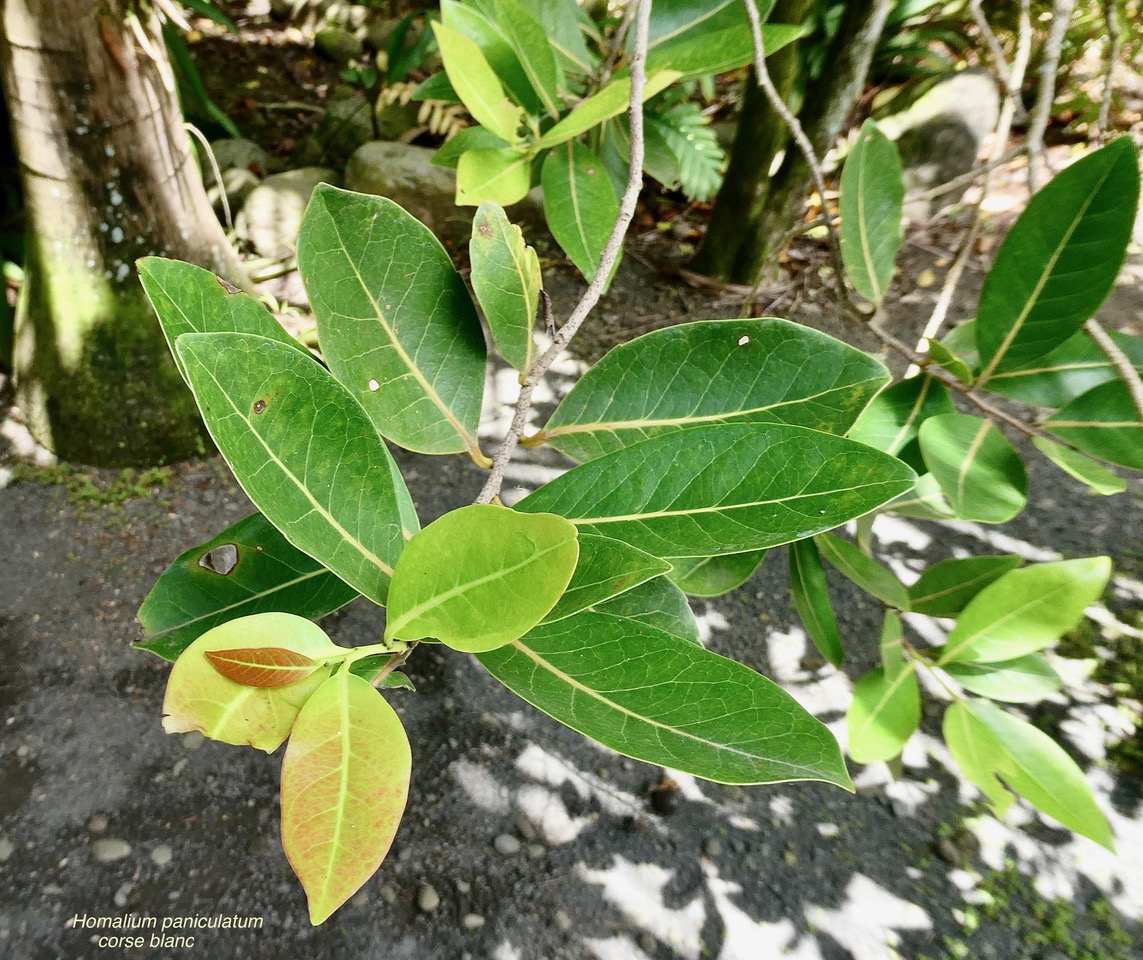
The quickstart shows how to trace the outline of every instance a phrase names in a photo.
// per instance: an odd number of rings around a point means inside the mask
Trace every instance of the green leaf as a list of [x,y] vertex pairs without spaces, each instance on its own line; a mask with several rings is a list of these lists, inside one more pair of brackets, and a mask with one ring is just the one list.
[[576,467],[525,498],[516,508],[528,512],[552,512],[571,519],[582,531],[621,539],[658,557],[710,556],[763,549],[822,532],[875,508],[912,486],[914,474],[900,462],[870,448],[825,433],[779,424],[725,424],[695,428],[655,437]]
[[[646,119],[647,128],[653,130],[671,152],[675,162],[678,184],[687,198],[693,201],[707,201],[716,193],[721,184],[727,158],[707,117],[697,103],[686,101],[676,105],[664,113],[649,115]],[[676,178],[672,175],[665,185],[672,186]]]
[[554,148],[544,160],[541,173],[546,220],[556,240],[589,282],[594,278],[601,255],[618,218],[619,202],[614,186],[601,161],[588,149],[574,140]]
[[875,668],[860,679],[855,687],[847,718],[849,753],[854,761],[863,764],[890,760],[900,754],[905,744],[919,726],[921,711],[920,690],[913,663],[909,663],[890,680],[883,668]]
[[838,667],[844,660],[844,650],[838,630],[828,590],[825,572],[818,549],[812,539],[803,539],[790,544],[788,548],[789,568],[792,594],[796,608],[808,635],[825,660]]
[[549,0],[544,3],[536,4],[533,12],[542,25],[547,38],[563,61],[566,69],[583,74],[592,74],[599,64],[599,57],[589,51],[580,24],[592,29],[594,25],[574,0]]
[[539,626],[522,639],[479,657],[483,665],[512,691],[553,718],[624,755],[719,782],[744,784],[806,779],[824,780],[847,788],[851,785],[836,743],[829,731],[775,684],[742,665],[652,627],[585,611],[556,623]]
[[895,680],[904,670],[912,668],[904,656],[904,639],[901,618],[898,612],[890,609],[885,612],[879,643],[879,649],[885,678],[890,681]]
[[518,0],[494,0],[497,21],[517,56],[533,89],[546,110],[554,118],[558,119],[560,112],[559,90],[564,86],[564,78],[554,50],[542,26]]
[[184,333],[210,333],[233,332],[253,334],[278,341],[308,354],[306,348],[290,335],[264,306],[245,293],[236,291],[211,272],[189,263],[148,256],[136,262],[141,282],[158,316],[171,351],[182,373],[183,368],[174,347],[176,339]]
[[515,52],[501,29],[494,21],[494,11],[491,3],[482,4],[480,10],[474,5],[457,3],[453,0],[441,0],[440,7],[443,25],[475,42],[497,78],[507,87],[510,94],[524,109],[524,113],[537,114],[541,108],[540,102]]
[[533,442],[545,441],[572,458],[587,461],[649,438],[700,425],[727,423],[785,423],[842,435],[889,376],[883,366],[870,356],[828,336],[782,319],[701,321],[658,330],[612,349],[576,383]]
[[370,879],[389,850],[405,808],[411,774],[411,752],[407,737],[395,711],[367,681],[343,670],[323,684],[299,713],[282,764],[281,829],[284,852],[307,894],[311,924],[320,925]]
[[[631,77],[622,77],[611,81],[595,93],[585,99],[537,140],[535,145],[537,149],[546,149],[565,142],[628,110],[630,98]],[[644,102],[677,80],[680,75],[675,71],[663,69],[653,74],[649,70],[644,91]]]
[[[447,103],[460,104],[460,99],[448,78],[447,74],[443,70],[431,75],[414,89],[411,99],[415,101],[422,101],[439,100]],[[506,145],[504,141],[482,127],[465,128],[470,131],[480,131],[500,141],[500,145]],[[435,156],[432,162],[437,162]]]
[[1037,436],[1032,438],[1033,445],[1057,466],[1069,475],[1088,486],[1095,494],[1107,496],[1125,492],[1127,484],[1124,479],[1091,458],[1054,442],[1044,437]]
[[183,334],[176,345],[210,434],[251,500],[294,546],[316,559],[348,584],[378,604],[384,604],[393,568],[407,538],[416,528],[411,499],[388,450],[376,436],[366,416],[342,385],[313,359],[279,343],[246,334]]
[[430,162],[434,165],[457,170],[460,158],[466,151],[478,149],[502,149],[508,146],[506,141],[482,127],[477,126],[465,128],[456,133],[433,154]]
[[893,276],[896,257],[902,241],[902,210],[904,187],[900,158],[893,143],[871,119],[865,121],[843,168],[840,186],[840,240],[845,268],[854,286],[863,297],[877,304],[881,302]]
[[974,377],[971,367],[965,359],[951,350],[944,344],[936,340],[928,340],[927,352],[930,359],[939,366],[946,370],[963,383],[970,386],[974,383]]
[[523,199],[530,189],[532,157],[513,149],[493,149],[479,148],[467,150],[459,158],[457,168],[457,188],[455,201],[458,206],[476,206],[490,201],[507,207]]
[[285,648],[318,661],[332,662],[348,653],[347,649],[334,645],[319,627],[307,620],[284,613],[266,613],[234,619],[204,633],[179,656],[169,674],[163,705],[163,728],[168,734],[199,731],[211,739],[237,745],[249,745],[271,754],[288,737],[299,710],[329,676],[330,666],[324,666],[299,681],[284,687],[258,687],[241,684],[221,674],[206,656],[207,652],[240,648]]
[[905,587],[892,572],[868,556],[855,545],[832,534],[826,533],[817,536],[815,540],[823,555],[842,575],[863,590],[890,606],[902,610],[909,610],[909,596]]
[[916,438],[921,424],[930,417],[953,412],[955,409],[946,388],[930,376],[924,375],[900,381],[878,394],[865,408],[848,434],[850,438],[869,445],[895,456],[909,443]]
[[442,60],[450,81],[466,108],[480,124],[510,144],[518,143],[520,126],[525,112],[509,100],[497,76],[476,43],[439,22],[433,22],[432,27],[437,40]]
[[[1085,332],[1081,332],[1028,367],[994,374],[989,381],[988,389],[1003,396],[1036,406],[1058,409],[1096,386],[1117,379],[1118,373],[1106,356],[1091,340]],[[1143,374],[1143,339],[1119,333],[1111,333],[1110,337],[1129,359],[1137,371]]]
[[692,596],[711,597],[722,595],[740,586],[748,580],[760,566],[769,551],[761,550],[728,555],[696,558],[670,558],[674,569],[666,575],[685,593]]
[[254,513],[203,544],[183,553],[165,570],[141,606],[137,616],[148,637],[136,646],[173,661],[191,642],[211,628],[238,617],[273,611],[289,613],[315,620],[339,608],[357,596],[357,592],[328,571],[324,566],[290,544],[261,513]]
[[1003,523],[1017,515],[1026,504],[1027,474],[1019,454],[999,429],[987,420],[959,413],[950,413],[928,418],[919,428],[919,439],[924,460],[958,518],[989,523]]
[[[734,27],[748,33],[746,14],[743,0],[656,0],[652,8],[649,25],[649,48],[653,50],[679,40]],[[760,14],[764,19],[772,4],[766,2],[758,4]]]
[[[647,66],[649,76],[656,70],[669,68],[680,72],[680,81],[732,71],[748,65],[753,60],[753,45],[743,12],[738,23],[728,27],[700,30],[680,35],[655,47],[649,52]],[[763,41],[767,57],[809,33],[810,25],[763,24]]]
[[1096,311],[1111,290],[1125,258],[1139,196],[1139,166],[1137,152],[1129,137],[1122,137],[1066,168],[1030,200],[1029,204],[1008,233],[985,280],[977,312],[976,333],[983,370],[979,381],[982,386],[994,373],[1023,367],[1069,340]]
[[1111,571],[1111,561],[1107,556],[1042,563],[1009,572],[983,590],[968,603],[948,637],[938,662],[943,665],[952,661],[971,662],[993,662],[1013,659],[1039,650],[1053,643],[1082,620],[1086,608],[1098,600],[1106,587]]
[[951,662],[945,665],[944,670],[966,689],[974,693],[996,700],[1017,703],[1038,701],[1062,688],[1062,679],[1043,657],[1037,654],[1029,654],[1015,659],[984,664]]
[[520,228],[509,221],[502,208],[493,202],[480,205],[474,218],[470,252],[472,285],[490,326],[493,340],[502,356],[520,372],[525,373],[531,365],[535,350],[532,330],[542,284],[540,265],[535,250],[524,242]]
[[411,451],[436,454],[464,452],[483,463],[476,438],[484,385],[486,359],[483,333],[466,287],[441,244],[426,227],[389,199],[357,194],[322,185],[315,190],[304,219],[298,245],[298,265],[314,308],[323,354],[333,372],[365,410],[379,433]]
[[911,611],[929,616],[951,618],[956,617],[979,592],[1022,564],[1024,558],[1014,555],[1000,555],[944,560],[927,567],[920,577],[909,589]]
[[1123,381],[1115,380],[1093,388],[1058,411],[1044,423],[1044,428],[1089,454],[1119,465],[1143,470],[1143,426],[1127,386]]
[[950,751],[967,778],[988,796],[998,816],[1002,817],[1014,799],[1008,788],[1069,829],[1113,850],[1110,825],[1097,806],[1081,770],[1062,748],[1044,733],[1027,723],[988,703],[958,701],[945,710],[944,735]]
[[884,509],[917,519],[936,520],[951,519],[955,517],[954,513],[932,473],[925,472],[919,476],[915,486],[911,491],[890,502]]
[[632,589],[589,608],[593,612],[601,615],[644,624],[696,645],[701,644],[699,629],[693,612],[683,592],[665,577],[660,576],[649,580]]
[[560,517],[547,514],[524,514],[498,506],[480,504],[457,509],[436,520],[409,542],[394,574],[390,594],[385,639],[418,640],[431,637],[459,651],[485,652],[517,639],[542,620],[561,597],[575,570],[578,553],[575,527]]
[[585,534],[578,537],[579,557],[572,577],[562,597],[541,622],[554,622],[630,590],[651,579],[661,575],[670,569],[669,563],[635,548],[619,540]]

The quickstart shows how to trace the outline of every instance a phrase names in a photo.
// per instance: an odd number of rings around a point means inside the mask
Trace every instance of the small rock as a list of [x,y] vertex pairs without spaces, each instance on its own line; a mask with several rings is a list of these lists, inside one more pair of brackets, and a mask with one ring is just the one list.
[[639,938],[639,947],[644,953],[651,954],[655,953],[657,949],[657,941],[655,937],[649,933],[644,932]]
[[455,883],[456,888],[459,893],[466,895],[471,891],[471,885],[468,881],[458,879]]
[[802,658],[800,662],[800,667],[807,672],[813,673],[822,669],[825,665],[825,660],[819,656],[810,654]]
[[361,889],[350,899],[350,907],[362,907],[368,905],[370,897],[368,893],[365,889]]
[[502,855],[507,856],[511,856],[519,853],[521,846],[520,841],[515,837],[509,834],[501,834],[496,837],[493,844],[496,851]]
[[259,835],[254,835],[247,843],[245,847],[245,851],[249,856],[256,857],[261,857],[267,855],[270,851],[270,844],[266,837]]
[[3,863],[10,859],[15,850],[15,845],[8,837],[0,837],[0,863]]
[[379,894],[382,900],[391,905],[397,899],[397,891],[391,884],[385,884],[380,887]]
[[94,841],[91,848],[93,856],[97,862],[107,863],[117,861],[130,855],[131,847],[125,840],[118,838],[105,838]]
[[659,815],[670,815],[677,811],[682,800],[681,789],[676,781],[665,776],[649,791],[649,799],[652,810]]
[[703,851],[706,856],[711,857],[718,857],[722,852],[722,843],[718,838],[712,837],[706,840],[703,846]]
[[464,916],[462,920],[462,926],[466,931],[473,932],[482,928],[485,923],[485,918],[477,914],[469,913]]
[[[252,140],[239,138],[225,138],[211,142],[210,147],[219,170],[224,172],[231,169],[244,170],[260,178],[274,172],[275,160],[266,150]],[[203,165],[203,184],[208,187],[214,183],[213,165],[207,160]]]
[[568,914],[562,910],[558,910],[555,915],[554,920],[557,927],[560,931],[566,933],[570,931],[572,927],[572,921]]
[[536,839],[537,833],[535,827],[529,819],[524,814],[518,814],[514,819],[514,824],[517,832],[523,839],[528,840]]
[[[292,254],[303,215],[311,194],[319,183],[336,181],[336,173],[331,169],[319,167],[304,167],[268,177],[249,194],[236,220],[236,230],[239,236],[249,242],[261,256],[276,258]],[[184,741],[196,735],[201,738],[201,734],[188,734]]]
[[439,895],[433,886],[427,884],[420,887],[417,894],[417,905],[422,912],[429,913],[434,911],[439,907],[441,902]]
[[102,834],[108,829],[109,823],[108,817],[103,814],[95,814],[87,821],[87,830],[93,834]]
[[124,881],[116,891],[113,897],[113,902],[117,907],[122,908],[126,906],[128,898],[133,888],[133,884]]
[[51,883],[45,885],[42,889],[43,894],[49,896],[57,896],[63,894],[63,888],[57,884]]
[[373,106],[360,94],[352,94],[347,97],[330,101],[319,125],[313,135],[321,146],[324,154],[334,155],[343,158],[347,157],[355,150],[374,138]]
[[206,738],[200,731],[191,731],[182,736],[181,742],[184,749],[191,751],[198,750],[203,744]]
[[355,60],[360,60],[364,54],[364,45],[350,32],[341,28],[332,26],[319,30],[314,39],[314,47],[316,51],[335,63],[343,65]]
[[164,867],[171,863],[173,856],[173,851],[170,845],[162,844],[151,850],[150,858],[155,865],[159,867]]
[[534,860],[542,859],[547,854],[547,849],[543,844],[537,843],[530,843],[527,847],[527,853],[529,857]]

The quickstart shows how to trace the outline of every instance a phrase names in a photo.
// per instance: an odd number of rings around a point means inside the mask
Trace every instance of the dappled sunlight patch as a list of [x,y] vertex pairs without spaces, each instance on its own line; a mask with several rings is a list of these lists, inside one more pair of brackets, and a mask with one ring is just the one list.
[[461,758],[449,765],[449,773],[458,784],[470,802],[488,813],[505,814],[509,812],[508,788],[499,782],[486,767]]
[[806,918],[813,928],[823,931],[849,951],[854,960],[884,960],[900,943],[896,930],[930,930],[933,925],[928,913],[917,905],[896,896],[859,872],[854,875],[846,889],[844,903],[837,909],[828,909],[811,905],[806,910]]

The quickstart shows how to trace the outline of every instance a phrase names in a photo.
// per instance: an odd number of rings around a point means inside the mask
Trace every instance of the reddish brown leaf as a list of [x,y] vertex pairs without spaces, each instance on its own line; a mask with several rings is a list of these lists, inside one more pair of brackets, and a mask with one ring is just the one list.
[[251,647],[205,652],[206,659],[224,676],[237,683],[247,686],[263,688],[284,687],[310,676],[320,667],[322,663],[295,651],[278,647]]

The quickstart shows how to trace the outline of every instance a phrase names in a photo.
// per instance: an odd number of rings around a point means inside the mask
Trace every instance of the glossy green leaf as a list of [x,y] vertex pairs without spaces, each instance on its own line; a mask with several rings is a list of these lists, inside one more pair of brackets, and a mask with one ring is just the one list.
[[307,894],[311,924],[321,924],[367,882],[387,855],[405,809],[411,774],[411,749],[397,713],[365,679],[341,670],[319,688],[299,713],[282,763],[281,826],[283,850]]
[[988,420],[959,413],[950,413],[928,418],[919,428],[919,439],[924,460],[958,518],[989,523],[1003,523],[1017,515],[1026,504],[1027,476],[1022,459],[1001,431]]
[[975,379],[970,365],[964,358],[954,352],[940,341],[931,340],[927,342],[927,352],[930,359],[939,366],[951,373],[964,384],[972,386]]
[[884,677],[889,681],[893,681],[904,671],[911,668],[909,662],[904,659],[904,636],[900,613],[890,609],[885,612],[879,643],[879,647]]
[[484,385],[486,359],[483,333],[468,291],[440,242],[425,226],[387,198],[357,194],[322,185],[315,190],[304,219],[298,246],[299,268],[314,309],[323,353],[332,371],[364,409],[379,433],[409,450],[434,454],[466,452],[481,461],[476,436]]
[[919,726],[921,711],[920,689],[913,664],[909,663],[890,680],[883,668],[875,668],[860,679],[856,685],[847,715],[849,753],[854,761],[862,764],[889,760],[899,755],[905,744]]
[[565,85],[562,72],[554,50],[541,24],[519,0],[493,0],[497,21],[516,54],[533,89],[546,110],[554,119],[559,117],[561,104],[558,91]]
[[601,615],[636,622],[658,629],[693,644],[701,644],[699,629],[693,612],[685,596],[680,589],[665,577],[660,576],[647,581],[632,589],[589,608],[592,612]]
[[1062,680],[1046,660],[1038,654],[1030,654],[1010,660],[982,664],[952,662],[945,665],[944,670],[966,689],[976,694],[1000,701],[1018,703],[1038,701],[1062,689]]
[[785,423],[842,435],[888,378],[886,369],[870,356],[828,336],[787,321],[768,319],[704,321],[684,324],[649,333],[609,351],[568,393],[534,442],[542,440],[577,460],[590,460],[646,439],[701,425],[729,423]]
[[744,666],[650,626],[586,611],[572,617],[538,627],[520,640],[479,657],[484,666],[513,692],[560,722],[627,756],[720,782],[753,783],[814,779],[851,787],[837,744],[828,730],[778,686]]
[[1106,556],[1042,563],[1009,572],[983,590],[967,604],[948,637],[939,660],[942,665],[953,661],[970,662],[993,662],[1013,659],[1040,650],[1053,643],[1082,620],[1086,608],[1098,600],[1106,587],[1111,571],[1111,561]]
[[[611,118],[624,113],[629,107],[631,88],[630,76],[613,80],[577,105],[575,109],[544,133],[536,142],[537,149],[551,148],[574,138]],[[677,71],[664,69],[654,73],[649,72],[644,90],[644,101],[660,92],[680,77]]]
[[[1025,368],[997,373],[989,379],[988,389],[1006,397],[1045,408],[1058,409],[1095,387],[1118,378],[1118,374],[1106,356],[1091,340],[1085,332],[1081,332],[1045,356]],[[1110,337],[1138,371],[1143,375],[1143,338],[1112,332]]]
[[1095,494],[1106,496],[1122,493],[1126,490],[1126,481],[1122,478],[1096,461],[1078,452],[1040,436],[1032,437],[1032,444],[1057,466],[1069,475],[1083,483]]
[[533,13],[543,26],[546,36],[568,70],[584,74],[591,74],[599,66],[599,57],[587,48],[583,30],[585,26],[590,34],[596,35],[594,23],[574,0],[550,0],[534,6]]
[[653,438],[576,467],[525,498],[516,508],[528,512],[552,512],[571,519],[582,531],[620,539],[659,557],[710,556],[764,549],[830,529],[879,506],[910,487],[915,477],[906,466],[882,453],[840,437],[785,424],[725,424],[680,431]]
[[518,131],[524,115],[523,110],[509,100],[500,81],[477,44],[465,36],[439,22],[433,22],[432,26],[449,79],[466,108],[481,125],[512,144],[519,140]]
[[524,108],[525,113],[538,114],[542,108],[539,100],[515,52],[500,26],[494,22],[495,12],[491,3],[481,5],[479,10],[475,4],[459,3],[454,0],[441,0],[440,6],[442,22],[447,27],[465,36],[477,45],[498,79],[507,89],[511,97]]
[[840,242],[845,267],[852,284],[862,296],[875,303],[881,302],[893,276],[896,257],[902,241],[902,212],[904,185],[899,155],[893,143],[870,118],[863,125],[844,165],[840,185]]
[[535,351],[533,329],[542,283],[539,261],[535,250],[524,242],[520,228],[509,221],[502,208],[493,202],[480,205],[474,218],[470,252],[472,285],[489,324],[494,342],[501,355],[522,374],[530,368]]
[[931,520],[953,519],[955,515],[934,476],[927,472],[920,475],[914,488],[909,492],[890,502],[884,509],[912,518]]
[[920,577],[909,589],[911,611],[929,616],[951,618],[956,617],[979,592],[1022,564],[1024,559],[1015,555],[999,555],[944,560],[927,567]]
[[909,610],[909,597],[906,588],[892,572],[868,556],[852,543],[832,534],[826,533],[817,536],[815,540],[824,558],[848,580],[889,606],[902,610]]
[[460,159],[466,151],[478,149],[502,149],[508,146],[506,141],[480,126],[474,126],[458,131],[432,155],[430,162],[434,165],[456,170]]
[[474,149],[464,152],[459,158],[457,168],[457,186],[455,202],[459,206],[477,206],[486,202],[509,206],[523,199],[530,189],[532,158],[516,150],[508,149]]
[[[748,24],[743,0],[656,0],[652,7],[649,24],[649,48],[653,50],[679,40],[725,29],[738,29],[748,33]],[[764,20],[772,4],[768,2],[758,3],[759,12]]]
[[930,376],[917,376],[897,383],[880,392],[865,408],[848,433],[850,438],[896,456],[910,442],[916,438],[921,424],[930,417],[953,412],[955,409],[946,388]]
[[546,220],[557,242],[589,282],[594,278],[601,255],[618,218],[619,201],[610,177],[601,161],[585,147],[573,140],[555,147],[544,160],[541,173]]
[[1113,840],[1109,824],[1097,805],[1081,770],[1056,742],[1035,727],[988,703],[958,701],[947,708],[943,726],[945,739],[953,756],[967,778],[988,796],[998,816],[1003,816],[1013,801],[1013,791],[1069,829],[1113,850]]
[[1139,198],[1139,164],[1137,152],[1129,137],[1122,137],[1067,167],[1031,199],[1003,242],[985,280],[977,313],[976,334],[983,371],[979,383],[986,383],[994,373],[1026,366],[1070,339],[1095,312],[1111,290],[1124,261]]
[[828,590],[826,575],[817,546],[812,539],[803,539],[790,544],[788,548],[789,572],[794,603],[808,635],[821,655],[834,666],[838,666],[844,661],[844,652]]
[[1078,397],[1047,420],[1044,425],[1048,431],[1073,444],[1082,451],[1110,462],[1135,469],[1143,469],[1143,424],[1126,384],[1120,380],[1114,380],[1096,387]]
[[238,683],[222,674],[207,658],[207,652],[240,648],[285,648],[315,660],[332,662],[349,651],[333,644],[319,627],[299,617],[281,613],[265,613],[232,620],[203,634],[182,653],[169,674],[163,705],[163,729],[168,733],[199,731],[211,739],[237,745],[248,745],[271,753],[288,737],[299,710],[328,677],[331,669],[325,665],[296,683],[281,687],[256,687]]
[[610,599],[668,571],[671,567],[668,562],[637,549],[621,541],[599,536],[585,534],[578,537],[579,554],[574,573],[565,591],[553,609],[544,617],[542,622],[553,622]]
[[666,575],[685,593],[692,596],[711,597],[722,595],[742,585],[753,575],[767,555],[768,551],[760,550],[719,556],[694,558],[670,558],[674,569]]
[[564,518],[548,514],[524,514],[495,505],[479,504],[456,509],[433,522],[409,542],[396,569],[390,591],[385,639],[418,640],[430,637],[461,651],[483,653],[516,639],[540,622],[562,596],[575,570],[578,553],[575,527]]
[[388,450],[376,436],[367,417],[342,385],[315,360],[279,343],[247,334],[184,334],[176,344],[193,391],[213,439],[251,500],[294,546],[313,557],[352,587],[377,603],[384,604],[393,568],[408,536],[416,529],[411,499]]
[[238,617],[274,611],[294,614],[309,619],[317,619],[339,608],[359,594],[323,566],[288,542],[261,513],[254,513],[203,544],[183,553],[165,570],[140,607],[138,618],[148,636],[136,646],[173,661],[191,642],[211,628]]
[[182,367],[174,348],[175,340],[184,333],[234,332],[253,334],[275,340],[307,353],[306,348],[290,335],[264,306],[249,295],[236,290],[209,271],[189,263],[156,257],[147,257],[136,262],[141,282],[158,316],[169,346],[182,372]]
[[[739,22],[730,26],[685,33],[654,48],[649,52],[647,66],[649,74],[661,69],[671,69],[680,72],[680,81],[736,70],[749,64],[753,58],[752,41],[744,15]],[[763,24],[763,42],[768,56],[806,35],[809,30],[809,25]]]

